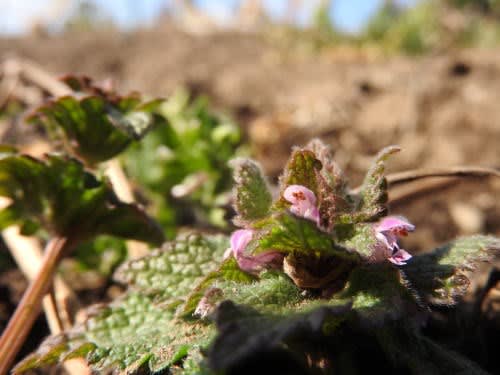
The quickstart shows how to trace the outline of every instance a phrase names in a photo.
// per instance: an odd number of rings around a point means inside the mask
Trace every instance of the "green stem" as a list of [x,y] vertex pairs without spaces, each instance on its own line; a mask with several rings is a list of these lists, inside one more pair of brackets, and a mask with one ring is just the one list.
[[41,302],[44,296],[48,291],[52,283],[54,275],[60,260],[70,245],[70,241],[65,237],[54,237],[47,245],[45,250],[42,264],[37,274],[25,292],[14,314],[11,318],[7,326],[0,339],[0,375],[6,374],[31,329],[32,326],[41,309]]

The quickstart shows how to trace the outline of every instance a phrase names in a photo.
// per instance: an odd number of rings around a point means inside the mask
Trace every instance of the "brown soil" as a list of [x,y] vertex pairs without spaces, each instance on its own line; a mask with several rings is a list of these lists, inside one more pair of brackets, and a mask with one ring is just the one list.
[[[135,89],[154,95],[166,96],[179,86],[185,86],[195,93],[207,94],[214,104],[235,116],[243,126],[257,156],[269,174],[275,177],[282,167],[292,146],[304,143],[312,137],[320,137],[332,145],[338,162],[352,179],[353,185],[358,184],[372,157],[379,149],[390,144],[399,144],[403,151],[391,160],[389,172],[393,172],[416,168],[473,165],[500,168],[500,107],[497,102],[500,89],[500,50],[470,50],[420,58],[396,57],[381,59],[349,49],[333,50],[314,56],[300,55],[281,49],[262,36],[227,32],[196,37],[165,27],[131,34],[85,34],[0,40],[0,59],[15,56],[34,60],[53,73],[81,72],[99,79],[114,78],[124,90]],[[404,243],[410,251],[424,250],[457,236],[474,233],[500,234],[500,179],[477,179],[465,181],[456,180],[439,189],[394,202],[393,210],[408,217],[419,229]],[[490,306],[496,306],[496,313],[488,315],[498,329],[500,292],[493,287]],[[478,291],[487,278],[491,267],[477,273]]]

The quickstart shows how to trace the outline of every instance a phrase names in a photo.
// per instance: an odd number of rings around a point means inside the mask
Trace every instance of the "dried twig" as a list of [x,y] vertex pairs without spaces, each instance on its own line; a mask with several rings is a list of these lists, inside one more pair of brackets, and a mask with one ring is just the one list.
[[[453,168],[431,169],[420,169],[390,174],[386,176],[389,190],[390,200],[391,203],[399,203],[404,200],[411,198],[413,196],[444,188],[449,187],[457,183],[460,178],[484,178],[493,177],[500,178],[500,170],[494,168],[482,167],[451,167]],[[412,182],[412,186],[396,192],[393,189]],[[361,185],[351,190],[352,193],[357,194],[361,191]]]
[[41,301],[51,286],[56,269],[62,256],[72,244],[66,237],[56,237],[47,244],[42,263],[42,267],[39,269],[35,278],[30,284],[9,322],[0,339],[0,374],[6,374],[15,357],[26,338],[36,318],[41,307]]
[[462,181],[459,177],[449,178],[431,178],[418,181],[395,187],[389,190],[389,202],[392,207],[403,204],[409,200],[415,199],[422,196],[455,187]]
[[484,178],[493,177],[500,178],[500,171],[494,168],[478,167],[456,167],[447,169],[435,169],[429,170],[425,169],[408,171],[390,174],[386,177],[389,189],[389,201],[392,206],[398,205],[409,199],[436,191],[446,189],[454,186],[460,182],[462,178]]
[[[2,232],[3,238],[19,268],[30,281],[34,279],[40,267],[43,256],[40,244],[37,240],[31,237],[25,237],[19,234],[19,228],[16,226],[11,226]],[[60,332],[67,324],[60,319],[56,306],[56,299],[65,299],[71,296],[68,288],[65,284],[61,279],[58,284],[57,296],[54,295],[54,300],[48,295],[43,298],[43,305],[49,327],[52,333]]]
[[500,170],[486,167],[451,167],[453,168],[429,169],[420,169],[390,174],[386,177],[389,187],[391,187],[421,179],[440,177],[453,177],[474,178],[495,177],[500,178]]
[[[55,276],[52,292],[43,298],[42,304],[51,334],[57,334],[70,328],[73,323],[73,317],[78,309],[79,305],[75,295],[60,276]],[[40,243],[34,238],[20,235],[18,226],[12,226],[2,231],[2,235],[13,257],[20,269],[31,282],[36,277],[37,273],[41,266],[43,257]],[[90,374],[90,371],[81,358],[64,362],[65,370],[71,375],[83,375]]]

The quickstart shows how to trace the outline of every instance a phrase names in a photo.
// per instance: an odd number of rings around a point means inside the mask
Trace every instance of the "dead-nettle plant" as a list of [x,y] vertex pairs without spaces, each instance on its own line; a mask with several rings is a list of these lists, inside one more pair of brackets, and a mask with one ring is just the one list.
[[387,188],[383,163],[399,148],[390,146],[378,154],[361,187],[353,193],[340,169],[333,161],[327,148],[320,141],[313,141],[306,147],[294,150],[280,180],[280,194],[274,200],[259,166],[251,160],[238,159],[233,162],[235,185],[234,189],[235,223],[239,228],[230,237],[189,235],[168,243],[145,257],[124,263],[115,274],[115,280],[129,286],[125,295],[107,305],[89,310],[87,321],[62,335],[50,337],[32,354],[16,366],[15,373],[77,357],[85,357],[96,371],[117,371],[127,373],[234,373],[275,369],[282,373],[307,373],[311,371],[348,374],[381,367],[393,372],[397,370],[419,374],[484,373],[477,365],[425,336],[421,329],[431,308],[437,305],[453,305],[465,291],[468,284],[467,272],[472,271],[478,262],[489,260],[500,248],[500,241],[493,237],[481,235],[458,239],[432,251],[413,256],[398,245],[398,238],[416,229],[405,217],[387,216]]
[[33,113],[30,120],[47,124],[53,133],[59,135],[67,152],[48,154],[39,159],[22,154],[11,146],[0,146],[0,195],[9,201],[0,213],[0,229],[16,224],[20,226],[22,234],[34,234],[41,227],[49,238],[40,270],[23,297],[0,340],[0,373],[5,373],[9,368],[40,310],[41,300],[48,291],[60,260],[71,253],[78,245],[91,240],[101,234],[147,242],[158,245],[164,241],[163,230],[137,204],[121,202],[107,179],[98,177],[89,168],[114,157],[126,148],[133,140],[141,137],[159,118],[154,112],[158,101],[143,102],[137,94],[122,97],[93,86],[90,80],[84,78],[68,77],[66,83],[74,90],[73,94],[53,99]]

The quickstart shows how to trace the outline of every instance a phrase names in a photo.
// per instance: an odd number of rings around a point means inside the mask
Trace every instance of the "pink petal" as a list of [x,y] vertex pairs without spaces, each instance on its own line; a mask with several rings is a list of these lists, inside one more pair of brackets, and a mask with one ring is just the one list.
[[289,185],[285,190],[283,194],[284,198],[293,205],[300,205],[304,202],[310,206],[315,206],[316,202],[316,198],[314,193],[309,189],[301,185]]
[[397,265],[405,265],[408,260],[412,258],[412,257],[413,256],[403,249],[399,249],[396,253],[391,256],[393,257],[388,258],[391,262]]
[[389,216],[382,219],[378,224],[376,228],[377,232],[385,232],[390,233],[394,235],[404,235],[415,230],[415,226],[412,224],[405,218],[401,216]]
[[255,231],[248,229],[240,229],[233,232],[230,242],[231,244],[231,248],[227,250],[224,255],[224,259],[233,254],[240,268],[244,271],[251,273],[256,273],[266,267],[279,267],[280,263],[283,259],[283,254],[276,251],[270,251],[253,256],[245,254],[245,249],[252,239]]
[[319,211],[316,205],[316,199],[315,195],[312,191],[305,187],[301,185],[290,185],[284,191],[283,195],[286,200],[292,204],[290,211],[296,215],[318,223],[319,223]]
[[320,217],[319,215],[319,211],[317,207],[313,207],[308,209],[304,212],[304,213],[303,217],[316,223],[317,224],[319,224]]
[[270,251],[268,252],[262,253],[255,256],[245,255],[241,255],[236,257],[239,267],[244,271],[251,273],[256,273],[260,272],[264,268],[279,268],[285,256],[279,252],[275,251]]
[[235,230],[231,236],[230,242],[232,251],[236,258],[241,254],[243,254],[244,250],[251,240],[253,236],[254,232],[253,230],[245,229]]

